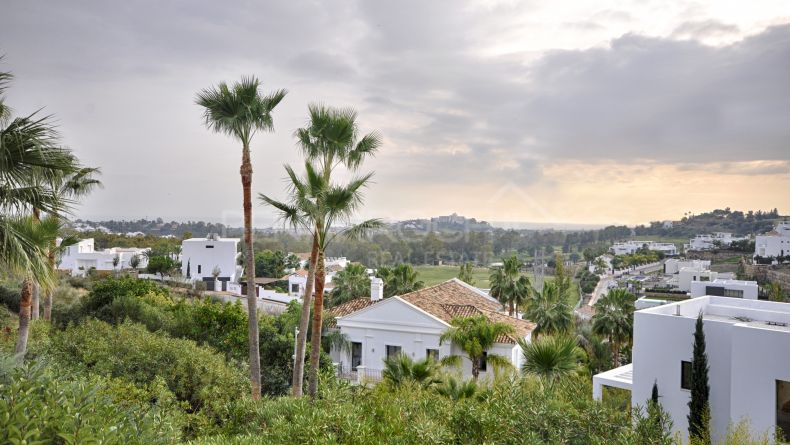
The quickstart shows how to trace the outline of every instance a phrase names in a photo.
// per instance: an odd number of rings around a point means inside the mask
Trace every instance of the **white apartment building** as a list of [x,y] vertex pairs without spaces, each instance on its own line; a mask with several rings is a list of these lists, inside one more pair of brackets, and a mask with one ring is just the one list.
[[763,235],[756,236],[755,241],[755,251],[754,256],[769,257],[790,256],[790,223],[779,223],[773,231]]
[[647,248],[648,250],[661,252],[667,256],[674,256],[678,255],[677,247],[672,243],[662,243],[651,241],[646,241],[630,240],[632,241],[618,242],[613,244],[610,248],[610,252],[616,255],[621,255],[632,254],[643,248]]
[[181,267],[183,276],[194,281],[214,281],[213,272],[216,267],[219,271],[218,281],[237,283],[242,274],[243,269],[238,263],[239,256],[238,245],[240,238],[222,238],[215,234],[210,234],[205,238],[192,238],[182,241],[181,254]]
[[746,420],[754,434],[774,431],[778,427],[790,438],[790,304],[724,297],[706,296],[637,311],[634,315],[634,330],[633,363],[593,376],[593,396],[599,400],[606,395],[603,387],[615,387],[631,390],[632,406],[644,406],[650,398],[654,381],[658,386],[661,404],[671,416],[674,430],[687,437],[687,422],[693,342],[693,335],[698,314],[703,315],[709,373],[712,440],[716,442],[724,436],[729,425]]
[[721,247],[729,247],[733,242],[737,241],[748,240],[748,237],[734,237],[732,233],[724,232],[716,232],[712,234],[708,234],[698,235],[690,240],[686,246],[686,250],[712,250],[718,246]]
[[719,296],[757,300],[758,296],[759,287],[756,281],[735,280],[725,279],[715,279],[709,282],[701,281],[694,281],[690,283],[690,295],[692,298],[709,295],[710,296]]
[[[95,243],[93,238],[87,238],[81,240],[76,244],[66,247],[60,257],[59,262],[58,269],[71,271],[72,276],[84,276],[88,271],[92,269],[104,271],[127,269],[131,267],[130,262],[133,257],[137,256],[141,262],[138,267],[143,268],[147,265],[147,258],[144,254],[151,249],[145,248],[128,248],[116,247],[95,251]],[[114,261],[118,261],[118,266],[114,266]],[[61,240],[57,239],[57,245],[60,245]]]
[[664,272],[669,275],[676,274],[683,268],[698,268],[702,270],[706,270],[710,268],[711,262],[710,260],[682,260],[673,258],[671,259],[667,259],[664,264]]

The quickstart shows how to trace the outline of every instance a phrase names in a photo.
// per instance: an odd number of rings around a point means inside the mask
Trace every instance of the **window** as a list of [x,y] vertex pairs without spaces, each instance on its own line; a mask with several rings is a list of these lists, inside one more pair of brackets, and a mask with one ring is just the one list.
[[360,366],[362,362],[362,342],[352,342],[351,353],[351,367],[352,371],[356,371],[358,366]]
[[724,292],[724,296],[728,297],[737,298],[743,298],[743,292],[742,290],[732,289],[725,289]]
[[291,291],[292,293],[296,293],[299,292],[299,284],[297,283],[292,283],[291,286]]
[[214,245],[207,245],[204,247],[208,249],[211,248],[213,249],[214,247]]
[[433,359],[431,360],[438,361],[439,359],[439,350],[437,349],[426,349],[426,358]]
[[201,272],[201,265],[198,265],[197,268],[197,273],[200,274]]
[[386,358],[394,358],[401,354],[401,350],[402,350],[401,346],[387,345],[386,346]]
[[487,352],[483,352],[483,354],[480,361],[480,369],[478,369],[482,372],[486,372],[487,370]]
[[776,380],[776,420],[777,426],[781,431],[785,437],[790,438],[790,382],[786,381]]
[[686,390],[690,390],[691,386],[692,362],[688,361],[681,361],[681,388]]
[[708,276],[700,276],[700,281],[702,282],[706,282],[710,281],[710,277]]

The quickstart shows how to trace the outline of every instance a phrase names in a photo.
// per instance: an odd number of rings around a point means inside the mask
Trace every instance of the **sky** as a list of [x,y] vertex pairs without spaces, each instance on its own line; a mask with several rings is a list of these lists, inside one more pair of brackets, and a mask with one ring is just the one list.
[[[258,76],[264,93],[285,87],[289,94],[273,112],[274,132],[257,134],[253,141],[253,191],[285,199],[284,163],[302,169],[303,161],[292,132],[306,124],[309,103],[356,108],[361,132],[379,131],[384,141],[378,154],[362,166],[361,172],[376,171],[359,218],[409,219],[456,213],[491,221],[593,224],[631,224],[670,219],[717,208],[771,209],[790,214],[790,2],[784,1],[482,1],[297,1],[242,2],[178,1],[0,1],[0,68],[16,75],[6,101],[19,113],[38,111],[55,115],[63,141],[85,164],[102,168],[104,188],[87,197],[74,215],[85,220],[155,218],[241,223],[240,145],[232,139],[206,130],[194,96],[202,89],[246,75]],[[256,204],[254,221],[260,227],[276,224],[274,212]]]

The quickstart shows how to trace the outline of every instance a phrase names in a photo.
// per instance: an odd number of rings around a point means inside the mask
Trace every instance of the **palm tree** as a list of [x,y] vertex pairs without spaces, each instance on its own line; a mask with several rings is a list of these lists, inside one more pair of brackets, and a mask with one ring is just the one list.
[[550,281],[545,283],[541,292],[535,292],[527,302],[524,318],[529,320],[537,324],[536,329],[532,332],[534,336],[546,334],[550,335],[568,333],[573,328],[573,313],[565,298],[561,293],[555,282]]
[[[317,389],[318,356],[321,349],[320,336],[323,323],[323,291],[325,283],[324,260],[324,252],[336,237],[341,235],[351,238],[360,236],[369,230],[381,226],[380,221],[374,218],[355,225],[350,225],[350,219],[362,202],[362,189],[368,184],[371,174],[355,178],[345,185],[330,185],[316,170],[310,163],[305,162],[305,177],[300,179],[290,167],[285,166],[290,179],[291,197],[290,203],[277,201],[263,194],[259,195],[261,201],[276,208],[285,222],[295,227],[307,228],[313,230],[313,239],[317,254],[316,266],[309,269],[315,275],[312,281],[308,275],[308,287],[314,282],[317,307],[314,307],[313,322],[311,330],[311,344],[309,389],[311,397],[315,396]],[[295,370],[293,395],[299,397],[302,392],[304,355],[301,360],[295,362]],[[307,316],[300,319],[299,335],[304,332],[306,339],[307,323],[309,319],[309,295],[306,291],[302,314],[303,316],[307,305]],[[336,225],[349,225],[340,231],[334,230]],[[298,359],[300,348],[297,340],[296,359]],[[315,312],[322,312],[317,317]],[[297,379],[300,372],[302,376]]]
[[[381,144],[380,136],[374,132],[359,138],[356,112],[352,109],[340,109],[312,104],[309,108],[309,121],[307,126],[299,129],[294,133],[299,145],[308,163],[314,163],[325,184],[331,184],[331,174],[341,164],[351,171],[357,170],[366,157],[373,155]],[[306,344],[307,326],[310,315],[311,283],[315,281],[315,300],[313,306],[313,326],[318,328],[320,332],[313,331],[311,337],[311,356],[310,393],[314,398],[317,386],[317,371],[323,308],[323,288],[324,284],[323,267],[322,245],[327,243],[321,239],[321,233],[328,233],[322,220],[313,215],[308,218],[314,224],[308,229],[313,236],[313,242],[309,267],[309,274],[316,275],[314,279],[308,275],[308,283],[306,287],[294,360],[293,387],[293,395],[297,397],[302,395],[303,367]],[[371,228],[380,223],[372,220],[359,225],[359,229]],[[294,221],[295,214],[288,215],[289,209],[280,209],[289,221]],[[266,197],[262,196],[263,201],[273,205],[274,201],[268,202]]]
[[382,379],[394,387],[398,387],[407,384],[414,384],[426,388],[440,381],[437,377],[439,370],[438,365],[430,358],[414,361],[408,355],[400,354],[394,357],[389,357],[384,359],[384,368],[382,371]]
[[619,366],[619,357],[622,344],[631,341],[633,334],[633,313],[635,309],[634,303],[635,297],[624,289],[611,289],[608,293],[599,299],[594,306],[595,312],[592,318],[593,332],[607,338],[612,347],[612,360],[614,367]]
[[424,282],[418,279],[418,273],[411,264],[398,264],[393,267],[380,267],[375,274],[384,281],[384,297],[387,298],[397,295],[403,295],[424,288]]
[[352,263],[335,275],[332,280],[334,287],[329,300],[327,306],[332,307],[354,299],[360,298],[369,297],[370,293],[371,283],[365,268],[362,264]]
[[229,87],[224,81],[217,86],[206,89],[198,93],[196,102],[205,109],[204,114],[205,125],[214,132],[226,134],[238,140],[242,145],[242,158],[240,173],[243,191],[244,233],[246,249],[246,265],[249,326],[249,358],[253,400],[260,400],[261,386],[259,340],[255,286],[252,222],[252,209],[251,188],[253,172],[250,153],[250,144],[255,133],[259,131],[266,132],[273,131],[272,111],[288,93],[284,90],[278,90],[268,95],[263,95],[259,92],[260,82],[253,76],[243,78]]
[[458,278],[462,281],[470,285],[474,285],[473,270],[473,264],[470,262],[464,262],[460,267]]
[[[500,336],[512,336],[515,332],[514,328],[507,324],[499,322],[492,322],[482,315],[469,317],[459,317],[451,320],[451,327],[440,335],[440,344],[449,341],[459,348],[465,353],[465,357],[471,362],[473,379],[477,380],[482,366],[484,362],[503,369],[512,365],[505,357],[494,354],[487,354],[488,350],[494,345]],[[453,355],[443,358],[442,363],[450,365],[460,365],[461,356]]]
[[435,387],[437,392],[442,395],[456,401],[466,398],[471,398],[477,393],[478,387],[477,382],[471,379],[466,381],[462,381],[451,375],[447,375],[440,384]]
[[490,295],[500,301],[503,305],[507,307],[509,315],[512,316],[517,312],[517,307],[525,303],[530,293],[531,285],[528,277],[520,274],[521,263],[515,254],[508,258],[503,258],[503,266],[495,268],[490,277],[491,288]]
[[522,339],[518,340],[524,360],[521,369],[523,373],[535,375],[541,378],[551,388],[555,382],[563,377],[574,374],[579,370],[580,358],[583,352],[578,347],[574,338],[567,336],[545,336],[528,343]]

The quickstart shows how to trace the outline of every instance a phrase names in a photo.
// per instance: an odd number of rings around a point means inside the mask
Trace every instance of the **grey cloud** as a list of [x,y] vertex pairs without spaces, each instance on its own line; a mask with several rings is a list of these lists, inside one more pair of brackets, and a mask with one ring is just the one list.
[[735,25],[722,23],[714,20],[686,22],[680,25],[673,31],[672,35],[677,38],[704,39],[710,37],[718,37],[736,34],[741,30]]

